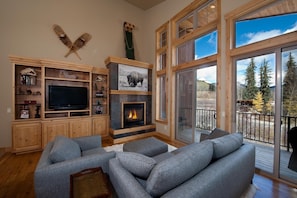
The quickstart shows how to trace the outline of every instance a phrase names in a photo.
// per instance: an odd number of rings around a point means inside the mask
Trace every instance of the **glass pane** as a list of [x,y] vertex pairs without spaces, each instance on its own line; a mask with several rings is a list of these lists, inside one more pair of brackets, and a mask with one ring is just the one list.
[[195,55],[194,54],[194,43],[193,41],[189,41],[177,47],[177,64],[180,64],[194,60]]
[[285,179],[295,183],[297,183],[297,157],[296,153],[297,149],[297,129],[292,128],[297,126],[297,88],[296,84],[297,74],[297,63],[296,65],[297,58],[297,49],[293,49],[282,52],[282,97],[281,101],[282,107],[282,116],[281,141],[280,164],[280,176]]
[[198,28],[202,27],[217,19],[217,2],[215,1],[211,1],[205,6],[198,10],[197,14]]
[[245,141],[255,144],[256,148],[256,167],[270,173],[273,173],[274,147],[274,133],[275,119],[274,115],[275,111],[274,109],[275,99],[275,54],[265,54],[267,55],[257,56],[236,61],[237,77],[236,75],[237,89],[236,122],[236,130],[243,133]]
[[161,38],[160,36],[161,41],[160,42],[160,46],[161,48],[167,45],[167,31],[165,31],[161,33]]
[[166,68],[166,55],[167,55],[165,51],[164,53],[160,54],[160,57],[159,62],[160,60],[159,65],[159,69],[157,70],[161,70]]
[[194,130],[193,119],[193,103],[195,92],[194,93],[195,83],[194,81],[195,77],[195,73],[192,69],[187,71],[183,71],[178,73],[177,76],[177,82],[176,107],[176,122],[176,139],[187,143],[192,143],[194,139],[193,130]]
[[195,40],[195,60],[212,55],[217,54],[217,31],[214,31],[201,37]]
[[178,26],[177,32],[178,38],[179,38],[193,31],[194,26],[193,25],[193,16],[191,13],[191,15],[182,20],[183,21],[178,22],[177,28]]
[[166,76],[164,75],[159,78],[160,82],[160,91],[159,95],[160,97],[159,106],[160,104],[159,109],[159,119],[165,120],[167,118],[166,111]]
[[216,112],[216,84],[217,80],[216,75],[216,66],[210,66],[212,67],[200,68],[202,69],[197,69],[196,100],[196,131],[201,132],[203,132],[210,131],[216,127],[216,118],[215,120]]
[[255,18],[239,21],[237,21],[235,25],[236,31],[236,41],[235,46],[238,47],[261,41],[281,35],[289,33],[297,30],[297,13],[293,13],[291,14],[287,14],[275,16],[271,16],[259,18]]

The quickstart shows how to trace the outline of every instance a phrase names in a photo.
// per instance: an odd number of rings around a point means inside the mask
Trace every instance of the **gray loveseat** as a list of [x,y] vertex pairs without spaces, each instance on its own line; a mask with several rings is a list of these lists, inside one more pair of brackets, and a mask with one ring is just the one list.
[[237,198],[241,196],[251,183],[253,178],[255,166],[255,147],[250,144],[243,144],[243,138],[241,133],[234,133],[214,139],[188,145],[175,150],[152,157],[148,157],[141,154],[129,152],[117,152],[116,157],[109,161],[109,176],[115,190],[120,198],[142,198],[159,197],[182,198],[198,198],[196,197],[211,198],[215,197],[226,198]]
[[54,141],[48,143],[45,148],[38,163],[34,173],[34,187],[36,198],[67,198],[70,194],[70,175],[81,171],[85,169],[97,167],[102,167],[104,172],[108,173],[108,160],[115,157],[115,152],[106,152],[101,146],[101,136],[92,136],[70,139],[63,136],[57,136]]

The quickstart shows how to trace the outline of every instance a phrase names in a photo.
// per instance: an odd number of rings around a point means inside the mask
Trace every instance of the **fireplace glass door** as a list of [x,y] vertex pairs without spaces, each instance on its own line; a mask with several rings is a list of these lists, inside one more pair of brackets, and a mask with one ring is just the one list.
[[127,128],[141,126],[145,125],[146,120],[145,117],[146,117],[145,112],[145,102],[140,102],[134,103],[128,102],[130,103],[123,103],[122,107],[122,128]]

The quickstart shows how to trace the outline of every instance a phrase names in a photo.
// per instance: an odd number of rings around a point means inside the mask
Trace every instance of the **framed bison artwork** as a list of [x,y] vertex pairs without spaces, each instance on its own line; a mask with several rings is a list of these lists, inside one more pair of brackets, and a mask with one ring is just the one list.
[[118,66],[118,90],[122,90],[141,91],[148,91],[148,69],[144,68],[137,67],[120,64]]

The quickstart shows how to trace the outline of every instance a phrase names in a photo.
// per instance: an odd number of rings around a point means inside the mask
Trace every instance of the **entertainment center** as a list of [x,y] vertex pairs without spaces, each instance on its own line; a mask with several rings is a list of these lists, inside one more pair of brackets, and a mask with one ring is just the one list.
[[95,67],[89,65],[77,64],[67,62],[28,58],[16,56],[9,56],[13,69],[12,83],[13,87],[12,92],[12,151],[16,153],[28,152],[42,150],[49,141],[53,140],[56,135],[64,135],[71,138],[98,134],[107,137],[109,129],[109,73],[108,69]]

